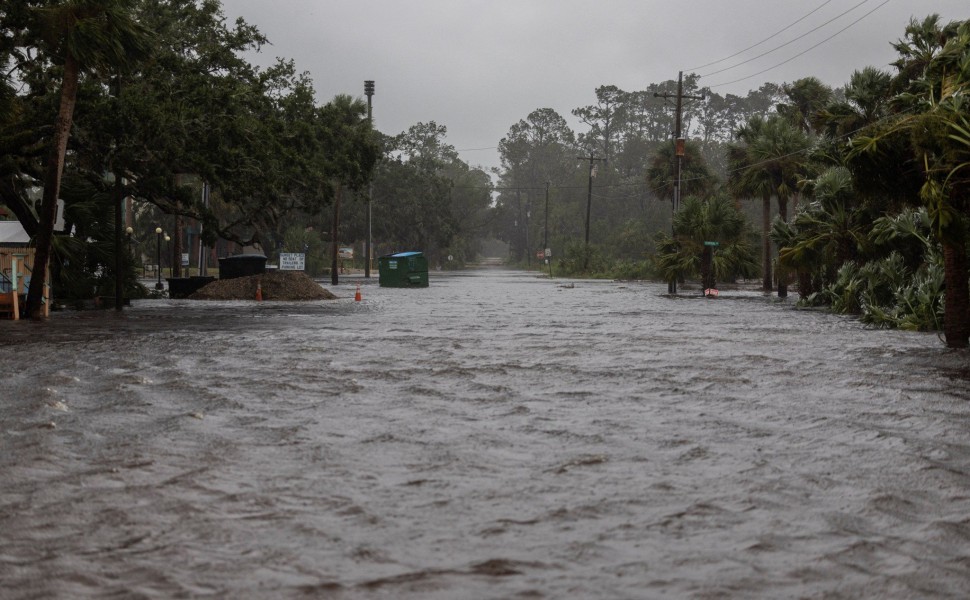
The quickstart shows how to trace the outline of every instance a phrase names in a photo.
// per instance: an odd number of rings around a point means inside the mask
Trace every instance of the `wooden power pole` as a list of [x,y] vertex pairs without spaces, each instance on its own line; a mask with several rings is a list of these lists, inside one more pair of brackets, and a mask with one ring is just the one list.
[[588,271],[588,266],[590,250],[589,246],[590,230],[591,206],[591,200],[592,182],[594,174],[594,162],[599,161],[606,162],[606,158],[596,158],[591,152],[589,156],[581,156],[576,158],[579,160],[585,160],[589,161],[588,191],[587,200],[585,228],[585,240],[583,271]]
[[[690,99],[703,100],[705,96],[683,95],[683,75],[681,70],[678,76],[678,84],[676,96],[666,93],[654,93],[654,97],[661,97],[666,99],[675,98],[675,127],[674,136],[676,153],[676,175],[674,181],[674,194],[672,200],[672,237],[676,238],[673,226],[673,216],[679,208],[680,202],[682,161],[684,153],[685,143],[681,133],[683,99]],[[677,280],[675,275],[668,283],[668,293],[677,294]]]

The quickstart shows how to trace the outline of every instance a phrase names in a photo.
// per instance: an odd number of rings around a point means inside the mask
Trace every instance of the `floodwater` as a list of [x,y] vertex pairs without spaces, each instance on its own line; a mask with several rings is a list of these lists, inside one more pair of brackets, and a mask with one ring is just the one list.
[[867,329],[855,320],[807,310],[756,292],[724,291],[719,299],[667,297],[665,284],[551,280],[520,272],[484,270],[432,276],[430,288],[405,290],[363,285],[363,302],[353,302],[354,282],[333,289],[342,299],[314,303],[143,301],[124,311],[61,312],[44,324],[0,322],[0,598],[966,598],[970,593],[970,365],[967,352],[947,351],[936,335]]

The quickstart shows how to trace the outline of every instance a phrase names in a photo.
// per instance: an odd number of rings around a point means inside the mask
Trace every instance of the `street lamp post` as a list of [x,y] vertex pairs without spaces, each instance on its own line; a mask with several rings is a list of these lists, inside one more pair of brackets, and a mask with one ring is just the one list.
[[163,231],[161,227],[156,227],[155,231],[157,239],[157,251],[156,262],[157,282],[155,288],[157,290],[162,290],[164,287],[161,281],[160,247],[162,235]]
[[[364,278],[370,278],[370,271],[372,246],[371,229],[372,231],[371,212],[371,208],[373,192],[373,181],[369,182],[367,204],[367,235],[365,251],[365,257]],[[375,88],[373,80],[365,80],[365,94],[367,97],[367,111],[369,124],[373,127],[372,114],[372,97],[374,94]]]
[[128,242],[129,250],[129,255],[132,260],[132,264],[138,264],[134,261],[133,246],[133,234],[134,230],[131,226],[127,226],[125,231]]
[[174,271],[175,265],[175,256],[171,241],[172,241],[172,238],[167,232],[163,234],[163,239],[166,243],[166,253],[170,258],[169,276],[173,278],[176,276]]

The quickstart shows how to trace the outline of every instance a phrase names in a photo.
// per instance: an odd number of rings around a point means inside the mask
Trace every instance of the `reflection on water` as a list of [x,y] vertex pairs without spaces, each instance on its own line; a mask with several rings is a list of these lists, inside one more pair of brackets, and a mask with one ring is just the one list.
[[868,330],[854,320],[807,311],[756,293],[724,292],[718,300],[667,297],[665,285],[549,280],[522,273],[481,271],[434,277],[428,289],[402,290],[363,285],[363,302],[353,302],[354,283],[334,289],[342,300],[312,303],[143,301],[119,315],[112,311],[58,314],[47,324],[0,322],[0,360],[5,372],[0,398],[0,596],[13,598],[84,597],[585,598],[964,597],[970,586],[970,424],[967,353],[946,351],[935,335]]

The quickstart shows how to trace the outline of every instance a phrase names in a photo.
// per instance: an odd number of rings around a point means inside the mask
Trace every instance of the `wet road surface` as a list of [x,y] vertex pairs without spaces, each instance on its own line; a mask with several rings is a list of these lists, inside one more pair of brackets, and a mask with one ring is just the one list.
[[936,335],[867,329],[855,320],[811,311],[754,292],[726,291],[716,300],[667,297],[665,284],[551,280],[520,272],[485,270],[432,276],[431,287],[411,291],[363,285],[363,302],[355,303],[353,282],[332,288],[342,299],[312,303],[141,301],[123,312],[58,313],[47,324],[0,323],[0,598],[966,598],[970,592],[970,374],[967,352],[947,351]]

